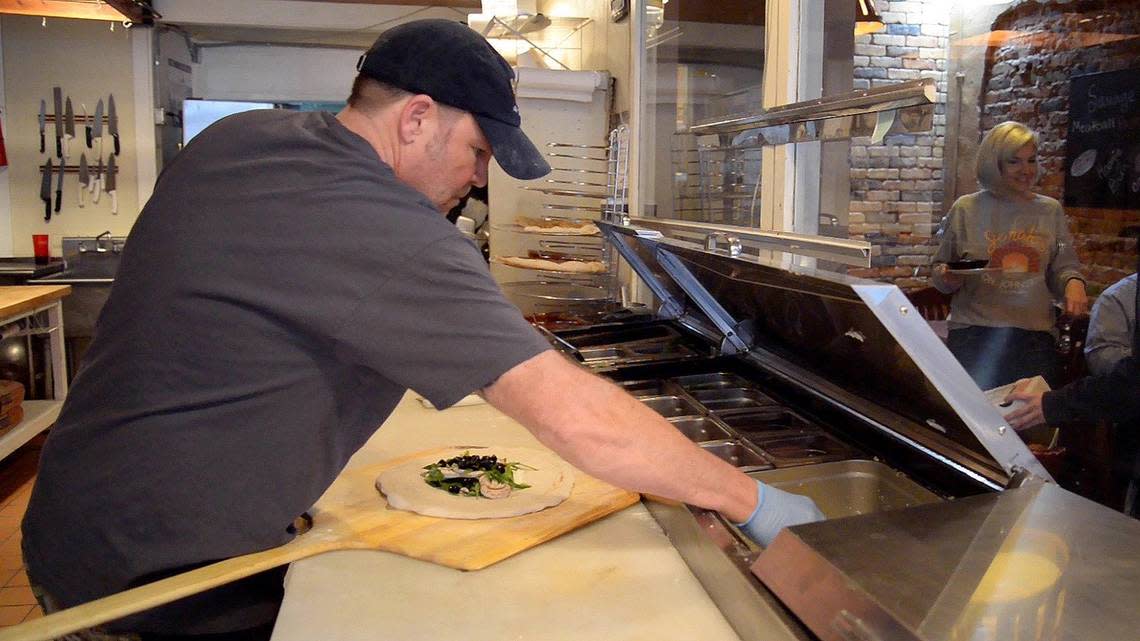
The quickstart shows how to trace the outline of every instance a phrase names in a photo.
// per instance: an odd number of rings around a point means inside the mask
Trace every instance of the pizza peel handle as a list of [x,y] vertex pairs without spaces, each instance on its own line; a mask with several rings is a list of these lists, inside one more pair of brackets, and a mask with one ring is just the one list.
[[346,547],[343,541],[331,540],[312,540],[300,537],[286,545],[261,552],[235,557],[51,614],[16,626],[0,629],[0,641],[48,641],[177,600],[297,560],[335,549]]
[[298,560],[331,551],[354,549],[382,550],[462,570],[478,570],[638,502],[640,496],[578,473],[571,497],[557,507],[517,517],[476,521],[435,518],[387,508],[384,501],[373,485],[378,473],[427,455],[441,454],[451,448],[434,448],[394,459],[379,465],[346,470],[312,509],[313,528],[285,545],[260,552],[235,557],[61,611],[16,626],[0,629],[0,641],[47,641],[143,611]]

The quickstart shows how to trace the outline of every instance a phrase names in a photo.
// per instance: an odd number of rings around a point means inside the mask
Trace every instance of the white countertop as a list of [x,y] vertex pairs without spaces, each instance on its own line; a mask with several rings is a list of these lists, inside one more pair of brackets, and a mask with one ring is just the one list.
[[[465,572],[385,552],[355,551],[334,552],[294,563],[287,574],[285,598],[272,641],[479,640],[667,640],[740,641],[643,505],[638,504],[480,571]],[[401,454],[437,446],[493,444],[507,446],[541,446],[523,427],[486,404],[457,407],[441,412],[424,408],[410,392],[385,424],[348,464],[352,466],[383,462]]]

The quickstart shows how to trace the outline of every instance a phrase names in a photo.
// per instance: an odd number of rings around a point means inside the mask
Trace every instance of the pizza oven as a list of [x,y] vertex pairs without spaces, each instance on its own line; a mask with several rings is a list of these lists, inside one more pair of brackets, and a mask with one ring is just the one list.
[[638,220],[632,225],[601,223],[602,231],[654,294],[653,316],[545,332],[557,349],[618,384],[703,448],[756,478],[783,489],[812,496],[828,519],[784,530],[768,549],[760,549],[717,514],[693,507],[648,503],[651,511],[742,639],[873,639],[1125,639],[1140,628],[1140,613],[1125,604],[1140,587],[1134,551],[1140,543],[1140,523],[1059,488],[896,286],[840,275],[779,254],[741,251],[739,245],[694,242],[691,226],[674,235],[660,223]]

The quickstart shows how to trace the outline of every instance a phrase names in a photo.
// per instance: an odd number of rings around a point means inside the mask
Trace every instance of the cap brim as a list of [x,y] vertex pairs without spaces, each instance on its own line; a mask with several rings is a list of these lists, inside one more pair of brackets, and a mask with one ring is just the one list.
[[484,116],[474,115],[476,120],[485,136],[491,144],[493,155],[505,172],[516,179],[525,180],[537,179],[548,174],[552,169],[542,155],[520,128]]

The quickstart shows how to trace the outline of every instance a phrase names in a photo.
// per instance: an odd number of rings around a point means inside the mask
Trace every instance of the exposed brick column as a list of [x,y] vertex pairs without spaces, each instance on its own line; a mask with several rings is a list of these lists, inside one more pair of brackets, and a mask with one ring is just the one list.
[[854,64],[854,89],[871,88],[919,78],[934,78],[938,92],[933,129],[930,133],[890,135],[880,144],[872,144],[870,138],[856,138],[851,141],[851,196],[849,226],[851,238],[869,240],[874,246],[871,268],[850,271],[854,275],[894,282],[905,289],[924,285],[928,279],[930,259],[937,247],[932,237],[942,216],[943,184],[943,154],[946,131],[946,114],[948,27],[953,4],[939,0],[896,1],[876,3],[886,25],[886,31],[856,37]]

